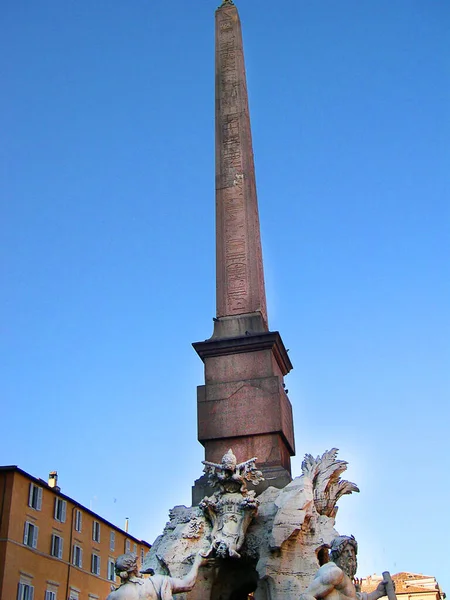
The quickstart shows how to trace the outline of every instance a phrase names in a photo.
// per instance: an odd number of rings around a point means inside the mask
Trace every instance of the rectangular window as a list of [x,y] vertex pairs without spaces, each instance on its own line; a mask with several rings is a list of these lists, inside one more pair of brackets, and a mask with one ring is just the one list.
[[115,533],[114,531],[110,531],[110,551],[114,551],[115,549]]
[[108,562],[108,569],[107,576],[108,580],[113,581],[115,581],[115,563],[114,559],[109,559]]
[[32,548],[37,548],[38,531],[38,527],[32,523],[26,521],[24,531],[24,538],[23,543],[28,546]]
[[93,531],[92,538],[93,536],[93,541],[98,542],[100,542],[100,523],[96,521],[93,521]]
[[41,510],[42,504],[42,499],[43,489],[30,482],[28,505],[32,508],[36,510]]
[[73,559],[72,561],[74,565],[80,568],[82,568],[82,549],[79,545],[74,545],[73,548]]
[[101,557],[94,553],[92,554],[91,563],[91,572],[94,574],[99,575],[100,573],[100,558]]
[[76,509],[75,514],[75,529],[76,531],[81,532],[82,530],[82,513],[80,510]]
[[55,503],[54,516],[55,520],[59,521],[63,523],[66,521],[66,517],[67,503],[66,501],[61,499],[61,498],[56,497],[55,499]]
[[45,600],[56,600],[56,592],[49,590],[48,589],[45,593]]
[[141,569],[143,564],[144,563],[145,553],[144,549],[142,547],[140,551],[140,555]]
[[137,545],[135,542],[133,545],[133,553],[136,554],[137,554]]
[[23,583],[19,583],[18,590],[18,600],[33,600],[34,596],[34,587],[29,584]]
[[51,555],[58,558],[62,559],[63,545],[63,538],[55,534],[52,534],[51,541]]
[[125,553],[129,553],[130,551],[130,540],[127,539],[125,543]]

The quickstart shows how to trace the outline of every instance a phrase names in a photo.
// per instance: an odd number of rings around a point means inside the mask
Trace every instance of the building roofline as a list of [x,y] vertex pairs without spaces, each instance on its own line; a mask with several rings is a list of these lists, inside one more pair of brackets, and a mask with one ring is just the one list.
[[150,543],[144,540],[140,540],[116,525],[115,525],[97,513],[86,507],[79,502],[57,490],[57,489],[50,487],[47,482],[28,473],[16,465],[8,465],[4,466],[0,466],[0,472],[14,472],[19,473],[38,485],[45,488],[63,498],[69,501],[76,506],[111,527],[119,531],[136,542],[151,547]]

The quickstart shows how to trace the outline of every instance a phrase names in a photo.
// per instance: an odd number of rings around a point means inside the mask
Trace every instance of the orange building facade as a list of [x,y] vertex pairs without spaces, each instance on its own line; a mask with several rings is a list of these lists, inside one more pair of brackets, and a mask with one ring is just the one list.
[[119,584],[113,570],[116,557],[126,552],[134,552],[141,562],[151,546],[145,541],[137,539],[62,493],[58,487],[56,473],[51,473],[48,483],[32,476],[15,466],[0,467],[0,600],[90,600],[105,599],[111,590],[111,585]]

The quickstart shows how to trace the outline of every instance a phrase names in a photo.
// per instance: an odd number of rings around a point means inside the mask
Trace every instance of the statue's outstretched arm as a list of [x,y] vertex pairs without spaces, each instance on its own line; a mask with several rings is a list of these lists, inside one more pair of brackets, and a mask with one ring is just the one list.
[[387,592],[388,580],[384,577],[382,581],[378,584],[377,588],[373,592],[365,594],[366,598],[362,597],[361,600],[379,600],[379,598],[389,595],[388,594]]
[[173,594],[178,593],[191,591],[195,585],[198,573],[199,568],[202,564],[207,562],[203,556],[198,553],[195,558],[194,562],[190,570],[187,575],[183,578],[170,578],[171,585]]

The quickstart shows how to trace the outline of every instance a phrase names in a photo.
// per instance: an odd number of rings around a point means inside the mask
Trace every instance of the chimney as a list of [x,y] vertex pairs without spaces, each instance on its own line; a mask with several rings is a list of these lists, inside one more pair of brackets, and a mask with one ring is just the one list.
[[129,519],[130,518],[126,517],[125,522],[125,532],[129,533],[128,532],[129,524]]
[[53,471],[49,473],[48,482],[49,487],[54,489],[58,491],[60,491],[60,489],[57,484],[58,479],[58,475],[57,471]]

